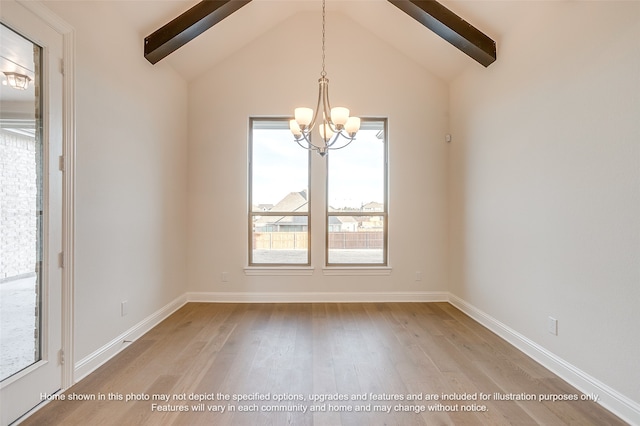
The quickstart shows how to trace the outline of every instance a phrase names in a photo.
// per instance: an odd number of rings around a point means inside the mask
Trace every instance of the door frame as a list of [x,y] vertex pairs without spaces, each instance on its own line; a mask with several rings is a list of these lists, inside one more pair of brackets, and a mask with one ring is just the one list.
[[[63,160],[60,165],[63,172],[62,177],[62,255],[61,259],[62,271],[62,325],[62,368],[61,391],[67,389],[75,383],[74,370],[74,278],[75,204],[75,47],[75,32],[74,28],[39,1],[21,0],[15,0],[20,4],[42,20],[62,36],[63,40],[63,55],[61,67],[63,72],[62,137],[62,148]],[[40,408],[43,404],[38,404],[31,412]]]
[[[60,382],[62,392],[72,386],[75,382],[74,339],[74,280],[75,240],[75,156],[76,146],[75,123],[75,31],[73,27],[53,12],[42,1],[24,0],[14,0],[62,37],[62,61],[60,65],[62,76],[62,157],[60,163],[60,169],[62,173],[62,217],[61,236],[62,250],[60,259],[61,273],[61,339],[62,351],[60,360],[62,364],[62,376]],[[46,401],[37,405],[21,416],[18,420],[23,419],[44,406]]]

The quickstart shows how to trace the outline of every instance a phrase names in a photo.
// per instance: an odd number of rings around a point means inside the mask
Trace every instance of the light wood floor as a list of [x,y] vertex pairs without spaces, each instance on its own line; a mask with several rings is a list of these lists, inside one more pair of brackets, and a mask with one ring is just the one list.
[[[100,396],[136,394],[141,395],[169,394],[170,402],[150,401],[127,402],[114,400],[78,401],[53,401],[26,420],[23,425],[430,425],[615,425],[624,423],[594,402],[580,401],[504,401],[496,399],[496,395],[518,397],[547,395],[580,396],[580,392],[447,303],[295,304],[213,304],[189,303],[88,377],[65,392],[65,396],[86,394]],[[226,412],[193,412],[199,402],[187,399],[194,394],[216,399],[204,401],[205,406],[222,406]],[[188,412],[152,412],[153,404],[188,407]],[[425,396],[444,395],[460,398],[467,396],[478,400],[425,400]],[[246,398],[271,398],[266,400],[233,401],[234,395]],[[454,411],[431,412],[428,407],[446,408]],[[487,411],[461,411],[475,406]],[[390,406],[390,413],[372,411]],[[240,412],[242,408],[259,410],[255,412]],[[399,401],[384,398],[404,398]]]

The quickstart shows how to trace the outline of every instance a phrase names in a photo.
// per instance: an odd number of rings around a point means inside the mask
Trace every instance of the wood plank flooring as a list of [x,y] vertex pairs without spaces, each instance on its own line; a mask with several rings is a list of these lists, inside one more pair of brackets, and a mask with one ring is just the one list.
[[[23,425],[325,425],[621,425],[626,424],[594,402],[580,400],[581,393],[452,306],[446,303],[419,303],[217,304],[189,303],[96,371],[64,393],[67,400],[53,401],[24,421]],[[577,396],[577,401],[539,401],[541,396],[558,395],[562,398]],[[69,401],[72,395],[96,396],[94,401]],[[167,410],[185,409],[189,411],[158,411],[158,406]],[[160,401],[158,395],[168,395],[169,401]],[[125,401],[126,397],[150,399]]]

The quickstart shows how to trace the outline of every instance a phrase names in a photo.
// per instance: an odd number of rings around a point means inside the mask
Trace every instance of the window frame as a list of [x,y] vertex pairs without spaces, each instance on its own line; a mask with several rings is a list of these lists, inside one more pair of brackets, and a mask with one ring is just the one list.
[[[364,127],[367,122],[383,122],[384,147],[383,152],[384,157],[383,162],[384,167],[383,176],[383,212],[355,212],[351,214],[339,211],[333,212],[329,210],[329,163],[331,156],[330,151],[326,158],[325,169],[325,239],[324,247],[325,257],[325,269],[353,269],[364,268],[368,269],[385,268],[389,268],[388,239],[388,206],[389,208],[388,197],[389,156],[388,117],[368,117],[360,119]],[[340,216],[356,216],[360,217],[367,216],[383,216],[383,256],[382,263],[334,263],[329,262],[330,217],[337,217]]]
[[[254,212],[252,207],[253,195],[253,160],[254,138],[254,122],[283,122],[283,129],[289,130],[289,121],[292,117],[249,117],[248,135],[248,154],[247,158],[248,170],[248,198],[247,202],[248,218],[248,266],[260,268],[276,268],[280,267],[295,268],[307,268],[311,266],[312,230],[312,195],[311,188],[312,162],[311,151],[307,152],[307,212],[275,212],[271,211],[265,212]],[[294,216],[307,217],[307,258],[305,263],[267,263],[255,262],[253,258],[254,246],[253,248],[254,224],[253,217],[258,216],[272,216],[276,217],[289,216]]]

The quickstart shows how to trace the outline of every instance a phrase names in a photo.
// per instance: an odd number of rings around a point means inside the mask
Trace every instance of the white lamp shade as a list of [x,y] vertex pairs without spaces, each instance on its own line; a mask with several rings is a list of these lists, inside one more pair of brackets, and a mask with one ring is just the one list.
[[293,135],[297,137],[301,136],[302,133],[300,128],[296,120],[291,119],[289,123],[290,123],[290,129]]
[[345,125],[345,130],[350,134],[355,134],[360,128],[361,121],[360,118],[356,117],[349,117]]
[[328,141],[334,134],[330,127],[328,123],[323,123],[319,128],[319,132],[321,136],[324,141]]
[[348,108],[342,107],[335,107],[331,109],[331,120],[335,126],[336,125],[344,126],[347,122],[349,118],[349,114],[350,112]]
[[313,116],[313,109],[309,108],[300,107],[295,109],[294,114],[295,120],[299,126],[307,126],[311,123]]

